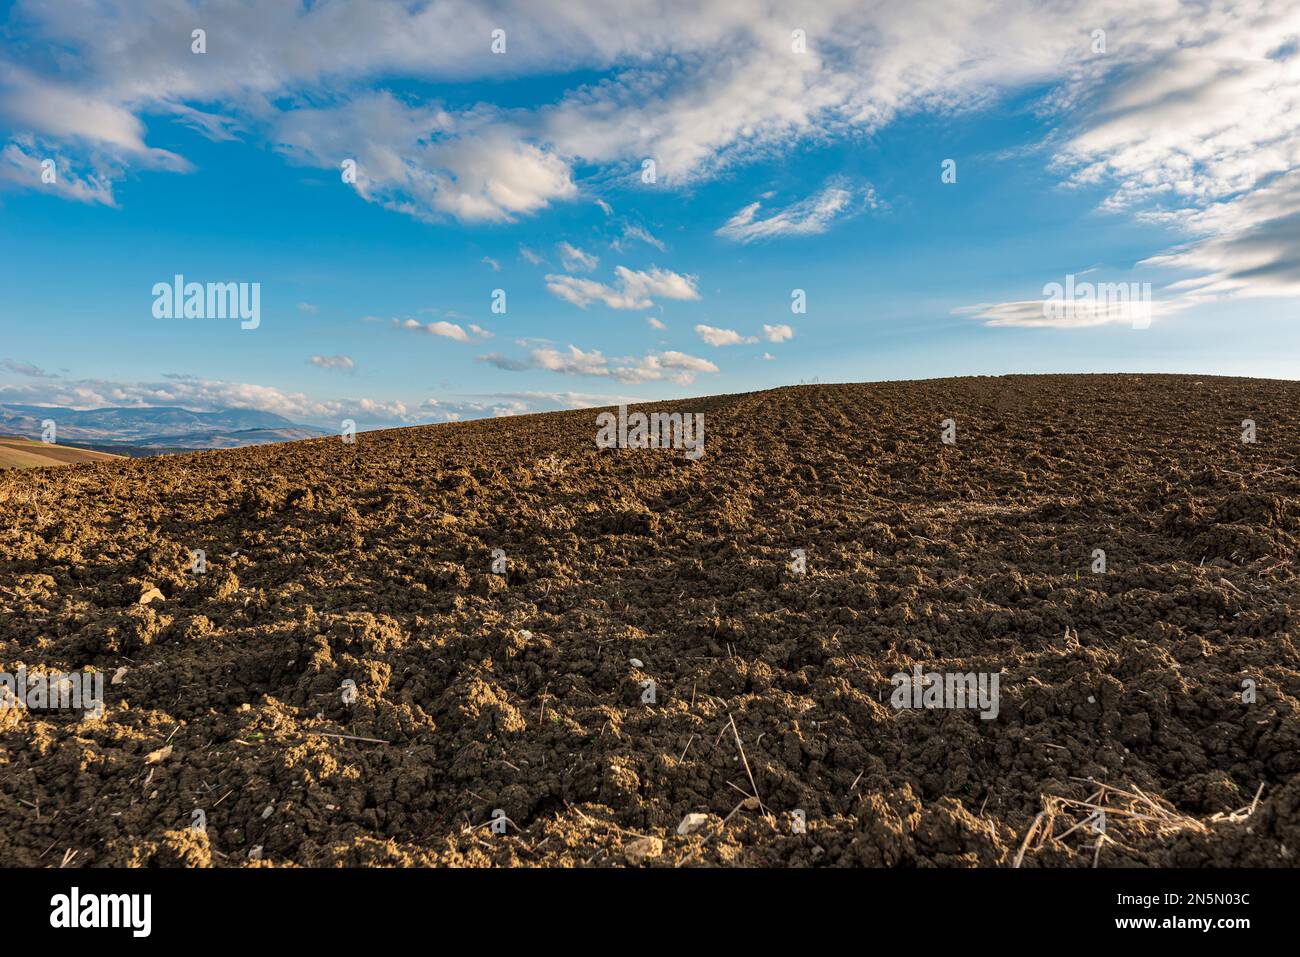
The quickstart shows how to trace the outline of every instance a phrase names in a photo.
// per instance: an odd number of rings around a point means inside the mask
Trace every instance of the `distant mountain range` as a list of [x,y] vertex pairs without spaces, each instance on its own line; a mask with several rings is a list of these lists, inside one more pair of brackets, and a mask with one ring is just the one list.
[[128,455],[145,455],[194,450],[231,448],[320,437],[331,433],[327,430],[293,422],[277,414],[249,409],[225,409],[208,412],[197,412],[178,407],[131,408],[121,407],[81,410],[28,405],[0,404],[0,434],[10,434],[40,440],[46,419],[55,421],[57,442]]

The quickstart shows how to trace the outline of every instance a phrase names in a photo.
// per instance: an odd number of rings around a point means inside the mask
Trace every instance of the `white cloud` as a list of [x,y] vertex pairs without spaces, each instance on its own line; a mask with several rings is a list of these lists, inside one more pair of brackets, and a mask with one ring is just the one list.
[[98,379],[64,380],[16,385],[0,385],[0,403],[33,404],[82,409],[109,407],[144,407],[177,406],[195,411],[210,411],[228,408],[247,408],[276,413],[296,422],[337,425],[345,417],[393,422],[407,421],[409,408],[401,401],[385,401],[362,398],[323,400],[269,386],[173,375],[160,382],[124,382]]
[[[1300,6],[1286,0],[1196,4],[1167,0],[1071,0],[1015,6],[954,1],[922,5],[835,0],[777,5],[757,0],[701,5],[693,0],[572,5],[573,0],[507,0],[491,7],[469,0],[421,4],[384,0],[365,5],[231,2],[202,11],[210,41],[238,37],[195,57],[186,42],[195,16],[187,4],[33,4],[22,6],[23,43],[8,43],[0,69],[0,121],[15,134],[0,152],[0,178],[9,186],[50,189],[71,200],[113,205],[113,184],[130,170],[188,170],[186,160],[145,140],[167,117],[216,137],[272,145],[295,160],[336,174],[343,156],[357,160],[359,196],[419,219],[509,222],[578,196],[572,170],[594,168],[596,181],[610,181],[654,156],[661,187],[688,186],[742,163],[783,154],[808,143],[871,135],[902,115],[983,108],[1018,90],[1047,89],[1037,107],[1059,122],[1048,142],[1068,183],[1108,190],[1107,209],[1194,227],[1218,203],[1251,213],[1246,197],[1268,190],[1300,165]],[[1203,295],[1278,293],[1289,288],[1284,269],[1300,248],[1285,235],[1286,217],[1259,209],[1228,237],[1188,231],[1199,246],[1171,251],[1163,265],[1196,271]],[[511,27],[510,75],[522,77],[590,70],[604,75],[532,110],[502,110],[480,103],[455,108],[367,89],[379,78],[447,84],[500,76],[501,63],[473,41],[503,22]],[[820,231],[845,209],[832,191],[774,211],[746,206],[719,231],[739,241]],[[41,184],[31,163],[53,155],[68,172],[55,184]],[[583,302],[625,298],[600,287],[556,293]],[[1089,33],[1098,26],[1109,31],[1105,55],[1091,53]],[[808,52],[790,51],[791,23],[808,31]]]
[[342,354],[331,356],[324,356],[314,355],[308,360],[311,364],[324,369],[335,369],[347,371],[353,371],[356,367],[356,363],[351,357]]
[[643,242],[656,248],[662,252],[666,251],[666,245],[642,226],[628,222],[624,222],[622,234],[620,238],[611,243],[611,247],[617,251],[623,251],[631,242]]
[[654,317],[646,317],[646,321],[653,329],[660,330],[666,330],[666,325],[658,319]]
[[501,270],[500,262],[488,256],[484,256],[481,260],[482,263],[490,267],[493,271],[498,272]]
[[129,108],[113,101],[112,94],[106,96],[40,76],[0,60],[0,113],[15,130],[59,141],[86,140],[97,148],[132,160],[146,167],[185,172],[192,168],[186,160],[165,150],[149,147],[144,141],[144,124]]
[[979,304],[954,310],[954,314],[983,320],[985,325],[993,327],[1048,328],[1071,329],[1107,325],[1146,326],[1157,316],[1167,314],[1185,303],[1166,301],[1154,301],[1144,304],[1137,300],[1110,302],[1100,299],[1066,301],[1037,299]]
[[1257,190],[1199,210],[1185,211],[1178,215],[1180,225],[1198,238],[1178,249],[1142,261],[1139,266],[1170,268],[1195,274],[1172,284],[1169,290],[1193,303],[1227,297],[1300,296],[1300,169],[1273,178],[1269,184]]
[[57,374],[48,372],[32,363],[7,358],[0,361],[0,368],[26,377],[48,379],[60,378]]
[[875,208],[878,204],[874,190],[871,186],[856,188],[837,180],[827,184],[815,194],[761,218],[757,217],[762,204],[756,201],[744,207],[731,217],[726,224],[716,230],[717,235],[744,243],[785,236],[818,234],[826,231],[834,221],[853,214],[863,207]]
[[548,347],[531,348],[526,358],[517,359],[495,354],[482,355],[479,359],[506,371],[523,371],[529,369],[540,369],[573,376],[608,377],[623,383],[635,383],[668,380],[683,384],[692,382],[698,374],[720,371],[715,364],[707,360],[676,351],[653,352],[641,357],[609,359],[598,350],[585,351],[571,344],[564,350]]
[[535,367],[568,375],[610,375],[606,359],[597,349],[586,353],[571,344],[566,351],[549,348],[532,349],[530,355]]
[[297,110],[277,117],[274,133],[278,148],[289,158],[315,166],[338,169],[339,157],[354,158],[356,165],[355,189],[363,198],[424,221],[447,215],[469,222],[510,222],[577,194],[567,163],[556,154],[524,140],[521,132],[503,124],[493,125],[486,115],[454,116],[434,107],[412,108],[385,92],[364,94],[340,106]]
[[437,320],[426,323],[422,323],[414,319],[393,319],[391,324],[395,327],[415,331],[423,331],[429,334],[450,339],[459,342],[469,342],[472,336],[481,339],[490,338],[493,334],[475,324],[469,324],[469,331],[458,324],[443,320]]
[[298,311],[304,314],[315,315],[319,313],[319,308],[317,305],[306,302],[298,302],[297,307]]
[[[44,189],[71,200],[87,203],[97,203],[111,207],[117,206],[112,189],[112,172],[87,171],[84,175],[74,171],[63,154],[43,151],[31,136],[17,138],[0,149],[0,178],[21,188]],[[54,161],[55,183],[43,182],[43,165],[46,160]]]
[[593,408],[641,401],[634,397],[618,394],[563,392],[551,392],[529,391],[516,393],[499,393],[499,397],[525,402],[536,407],[538,403],[565,409]]
[[768,342],[777,343],[790,339],[794,336],[793,328],[787,324],[782,324],[772,325],[764,324],[763,327],[764,336]]
[[744,337],[734,330],[724,329],[702,324],[697,324],[694,329],[698,336],[706,343],[715,347],[753,343],[758,340],[754,337]]
[[267,386],[205,379],[196,376],[172,374],[155,383],[130,383],[105,380],[45,381],[0,386],[0,403],[48,406],[54,408],[152,407],[176,406],[196,411],[213,411],[230,408],[247,408],[276,413],[294,422],[337,428],[342,419],[351,418],[370,427],[389,425],[402,426],[540,411],[597,407],[641,401],[625,395],[572,392],[516,392],[445,398],[429,398],[416,403],[364,398],[317,399]]
[[[0,111],[17,131],[92,142],[121,162],[175,166],[178,158],[146,145],[141,115],[169,115],[219,136],[245,130],[249,141],[273,143],[304,162],[335,172],[342,157],[357,159],[361,196],[422,219],[448,215],[472,221],[508,221],[575,195],[570,171],[578,162],[612,170],[654,156],[664,185],[688,183],[742,162],[787,150],[804,140],[873,132],[905,109],[949,110],[987,101],[1000,90],[1067,75],[1079,56],[1082,32],[1061,25],[1103,22],[1124,10],[1118,0],[1070,0],[1015,15],[986,4],[948,3],[937,14],[906,5],[834,0],[776,8],[764,0],[702,6],[689,0],[635,1],[617,8],[587,3],[575,14],[570,0],[511,0],[489,8],[471,0],[412,5],[396,0],[365,4],[256,4],[234,0],[202,11],[213,47],[202,58],[189,52],[194,13],[182,3],[143,11],[132,5],[33,5],[24,9],[35,51],[59,49],[59,59],[14,47],[4,80]],[[512,43],[508,66],[515,77],[588,69],[609,72],[601,83],[582,85],[535,111],[501,111],[479,104],[453,110],[363,89],[379,77],[449,83],[500,76],[501,63],[474,41],[504,22],[527,43]],[[1150,13],[1129,31],[1137,40],[1172,47],[1178,38],[1163,0],[1164,20]],[[810,50],[795,55],[789,47],[792,21],[808,31]]]
[[615,270],[616,284],[608,285],[592,280],[565,275],[549,274],[545,277],[548,290],[557,296],[583,308],[595,302],[602,302],[612,309],[646,309],[653,305],[656,298],[679,300],[694,300],[699,298],[696,277],[654,267],[646,271],[635,271],[619,265]]
[[580,249],[565,241],[561,241],[556,245],[556,249],[560,256],[563,268],[571,272],[578,271],[590,271],[596,268],[599,262],[599,258]]

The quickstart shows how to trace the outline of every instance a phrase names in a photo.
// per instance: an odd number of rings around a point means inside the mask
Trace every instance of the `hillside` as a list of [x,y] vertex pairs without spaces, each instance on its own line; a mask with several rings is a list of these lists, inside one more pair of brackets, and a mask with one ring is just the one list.
[[107,461],[119,457],[104,452],[57,444],[49,444],[20,437],[0,435],[0,470],[8,469],[53,466],[96,461]]
[[[1290,865],[1300,848],[1300,652],[1296,644],[1300,383],[1206,377],[1093,375],[983,378],[797,387],[636,407],[705,414],[705,454],[695,462],[673,449],[597,449],[596,409],[466,422],[226,451],[118,461],[0,479],[0,669],[93,667],[112,677],[102,719],[0,711],[0,865],[47,865],[75,849],[77,865],[172,864],[351,864],[1039,866]],[[894,707],[894,675],[917,669],[998,679],[994,709]],[[206,551],[207,573],[191,572],[191,549]],[[1243,419],[1255,422],[1255,443],[1242,443]]]

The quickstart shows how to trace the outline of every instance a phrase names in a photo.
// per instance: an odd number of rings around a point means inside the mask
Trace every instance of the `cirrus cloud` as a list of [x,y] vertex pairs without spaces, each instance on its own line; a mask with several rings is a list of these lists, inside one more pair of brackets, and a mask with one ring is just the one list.
[[864,208],[877,208],[880,204],[872,186],[854,187],[841,180],[832,180],[816,193],[784,208],[760,217],[761,202],[756,201],[740,209],[721,227],[716,230],[717,235],[739,242],[748,243],[788,236],[814,235],[827,231],[833,223],[854,214]]

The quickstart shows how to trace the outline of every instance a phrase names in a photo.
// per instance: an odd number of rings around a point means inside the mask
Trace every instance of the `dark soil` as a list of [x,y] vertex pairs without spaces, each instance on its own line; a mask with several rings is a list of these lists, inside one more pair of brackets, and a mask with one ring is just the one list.
[[[0,477],[0,671],[92,668],[112,676],[103,717],[35,710],[0,710],[0,865],[623,865],[1013,866],[1294,866],[1300,849],[1300,653],[1296,650],[1300,516],[1300,383],[1206,377],[1105,375],[984,378],[793,388],[653,406],[706,415],[706,455],[692,463],[678,450],[597,450],[594,410],[479,421],[254,448],[6,473]],[[1000,672],[1000,714],[990,721],[971,710],[895,710],[889,676],[917,664],[934,671]],[[693,835],[678,836],[678,822],[696,811],[711,816]],[[1099,806],[1108,809],[1105,839],[1083,823]],[[791,550],[806,549],[807,574],[790,572]],[[192,573],[190,550],[206,551],[207,573]],[[941,443],[941,420],[953,418],[958,442]],[[1241,442],[1243,418],[1257,422],[1257,443]],[[489,827],[494,808],[510,819],[504,835]],[[506,575],[492,574],[494,548],[505,552]],[[793,833],[791,810],[805,812],[807,833]],[[1107,573],[1092,571],[1094,548],[1106,551]],[[656,703],[642,703],[645,680],[656,682]]]

